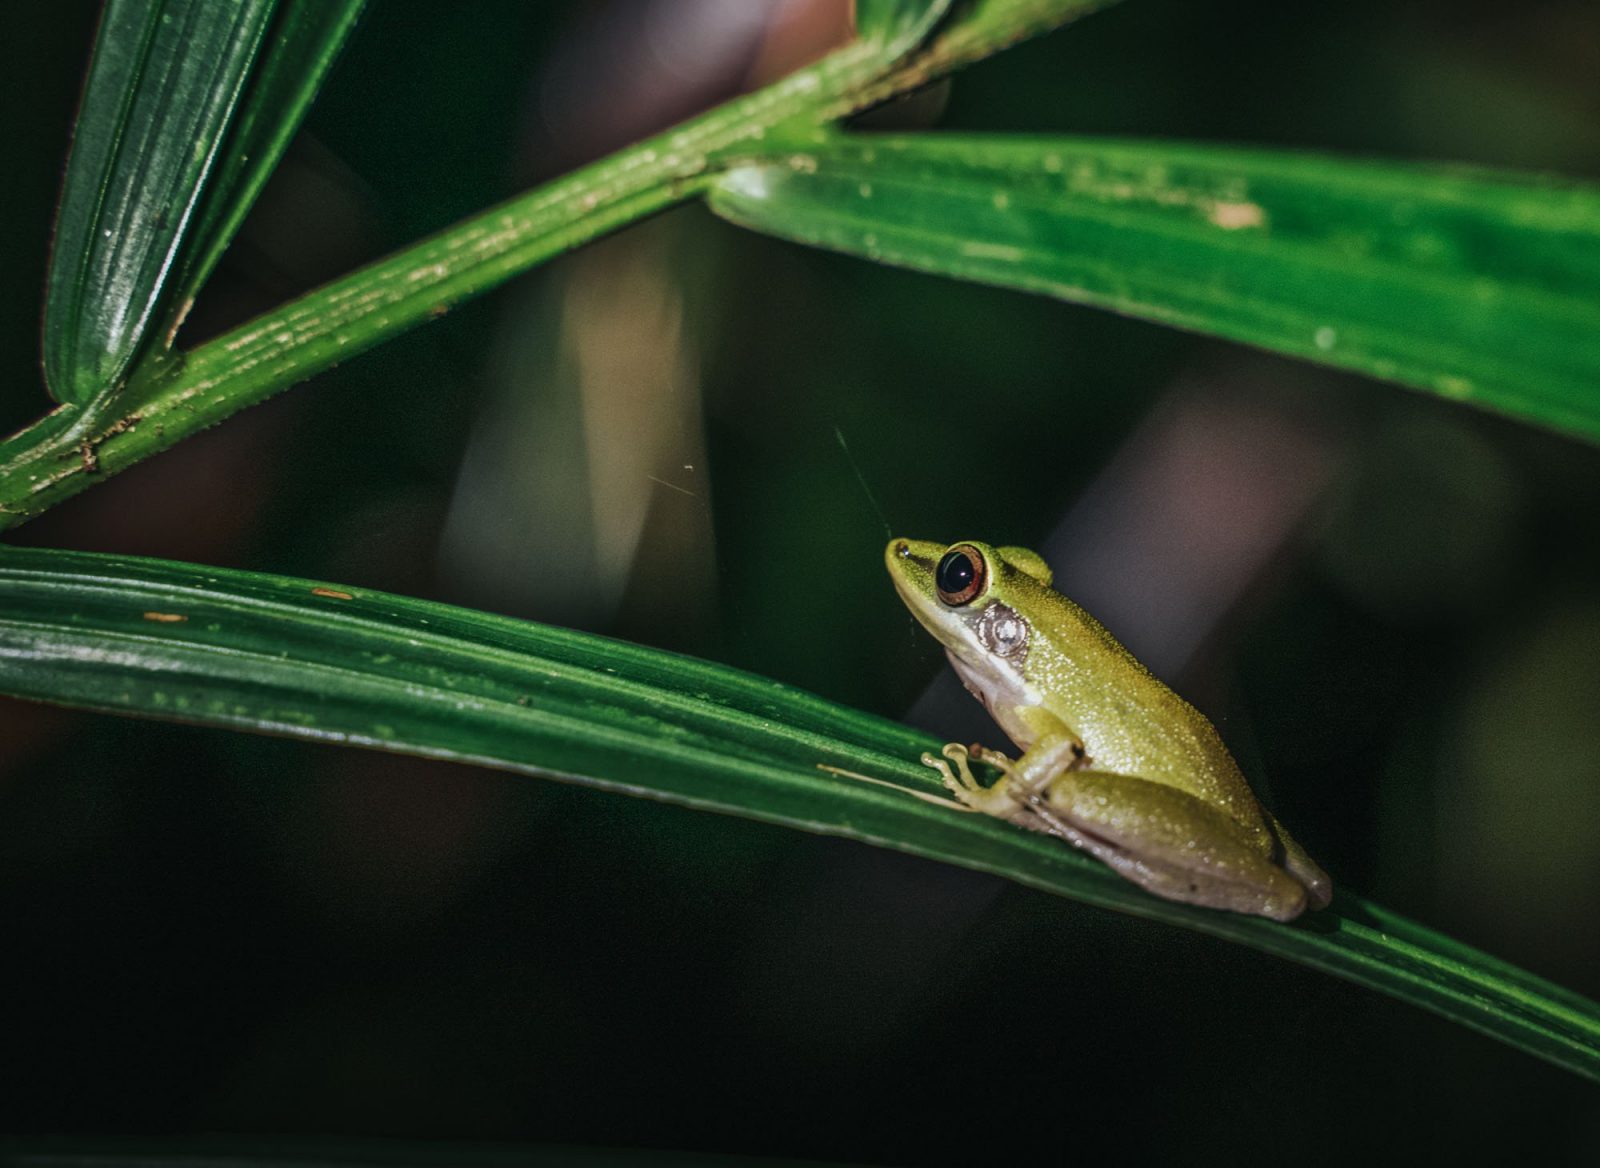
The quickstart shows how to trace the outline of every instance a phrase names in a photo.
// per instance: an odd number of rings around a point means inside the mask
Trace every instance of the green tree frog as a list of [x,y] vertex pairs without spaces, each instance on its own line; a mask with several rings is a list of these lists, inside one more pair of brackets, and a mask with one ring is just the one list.
[[[1064,838],[1157,896],[1285,921],[1330,902],[1331,881],[1258,801],[1212,723],[1148,671],[1088,613],[1052,588],[1052,572],[1036,552],[969,541],[949,545],[895,538],[886,549],[886,564],[898,593],[919,622],[941,643],[961,680],[1022,752],[1018,760],[980,746],[945,745],[942,757],[922,756],[961,803],[979,812]],[[972,757],[1002,772],[999,780],[985,788],[970,770]]]

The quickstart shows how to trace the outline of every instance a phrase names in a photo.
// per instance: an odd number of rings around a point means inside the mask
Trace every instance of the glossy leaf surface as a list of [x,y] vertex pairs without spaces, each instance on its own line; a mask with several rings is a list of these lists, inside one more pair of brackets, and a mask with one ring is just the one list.
[[82,404],[113,388],[146,340],[170,285],[177,253],[238,102],[276,0],[109,0],[99,29],[64,184],[48,276],[44,324],[45,371],[50,390],[59,401]]
[[189,256],[173,310],[180,315],[204,284],[287,148],[366,4],[364,0],[284,0],[263,47],[250,86],[228,138],[214,178],[209,183],[202,210],[185,250]]
[[1600,1006],[1341,891],[1332,908],[1286,925],[1157,900],[1059,841],[940,804],[938,782],[915,759],[935,742],[904,727],[726,667],[597,637],[396,596],[342,589],[301,580],[127,557],[8,549],[0,553],[0,692],[91,708],[459,760],[654,798],[858,840],[995,874],[1089,904],[1221,937],[1331,973],[1414,1003],[1592,1078],[1600,1078]]
[[1431,391],[1586,438],[1600,441],[1600,188],[1562,180],[1440,166],[1407,165],[1168,143],[934,135],[879,137],[841,135],[781,164],[744,167],[722,178],[710,198],[716,212],[747,228],[896,265],[1045,294],[1243,342]]
[[898,57],[922,42],[950,9],[953,0],[855,0],[855,17],[858,36],[882,41],[888,57]]

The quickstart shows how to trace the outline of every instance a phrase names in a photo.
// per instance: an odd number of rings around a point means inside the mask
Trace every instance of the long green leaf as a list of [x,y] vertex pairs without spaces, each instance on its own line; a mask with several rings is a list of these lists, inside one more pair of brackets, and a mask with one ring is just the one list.
[[730,171],[709,199],[717,213],[748,228],[901,266],[1041,293],[1220,336],[1421,388],[1589,439],[1600,440],[1600,188],[1555,179],[1442,166],[1404,165],[1168,143],[933,135],[877,137],[839,135],[797,157]]
[[44,325],[44,364],[50,390],[63,403],[83,404],[113,389],[145,342],[169,284],[177,249],[193,213],[276,0],[107,0],[77,123],[60,206],[48,278]]
[[171,312],[179,320],[212,271],[287,148],[362,11],[366,0],[284,0],[262,51],[246,98],[229,134],[215,177],[209,182],[202,212],[185,248],[189,256]]
[[1332,908],[1287,925],[1158,901],[1058,841],[926,801],[939,787],[916,759],[933,741],[903,727],[725,667],[606,639],[391,595],[319,587],[308,581],[135,558],[0,548],[0,692],[91,708],[468,761],[856,839],[992,873],[1083,902],[1229,939],[1357,982],[1429,1009],[1581,1074],[1600,1080],[1600,1006],[1341,892]]

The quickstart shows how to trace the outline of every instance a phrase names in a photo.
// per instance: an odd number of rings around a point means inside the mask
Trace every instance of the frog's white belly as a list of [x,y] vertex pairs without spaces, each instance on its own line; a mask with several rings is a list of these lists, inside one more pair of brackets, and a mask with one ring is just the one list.
[[1041,705],[1041,695],[1016,672],[997,660],[987,662],[988,668],[975,667],[947,649],[947,656],[966,689],[981,703],[1019,750],[1026,751],[1034,742],[1034,731],[1017,716],[1018,709]]

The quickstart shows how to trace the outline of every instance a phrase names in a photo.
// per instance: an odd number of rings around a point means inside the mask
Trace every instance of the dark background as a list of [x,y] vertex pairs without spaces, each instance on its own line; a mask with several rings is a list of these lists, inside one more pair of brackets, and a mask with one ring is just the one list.
[[[140,466],[17,532],[19,543],[146,553],[433,596],[693,651],[959,737],[975,706],[935,684],[943,659],[900,609],[881,573],[882,512],[898,534],[1046,545],[1061,582],[1216,718],[1279,815],[1342,885],[1591,996],[1600,991],[1600,756],[1594,734],[1600,702],[1600,455],[1574,442],[1416,394],[1078,307],[879,268],[746,235],[688,207],[559,261]],[[1225,1154],[1323,1163],[1370,1151],[1487,1161],[1507,1150],[1578,1161],[1600,1148],[1600,1098],[1586,1082],[1405,1005],[1252,952],[859,845],[486,771],[4,702],[0,714],[0,1131],[25,1136],[197,1139],[267,1150],[341,1138],[632,1146],[907,1165]],[[740,3],[375,0],[295,148],[189,324],[194,341],[756,81],[828,37],[829,20],[760,29]],[[1600,8],[1570,2],[1133,0],[959,76],[941,126],[1205,139],[1600,175]],[[0,188],[0,422],[20,425],[46,407],[37,369],[38,304],[52,208],[95,8],[81,3],[13,6],[0,50],[7,176]],[[890,116],[927,121],[939,95]]]

